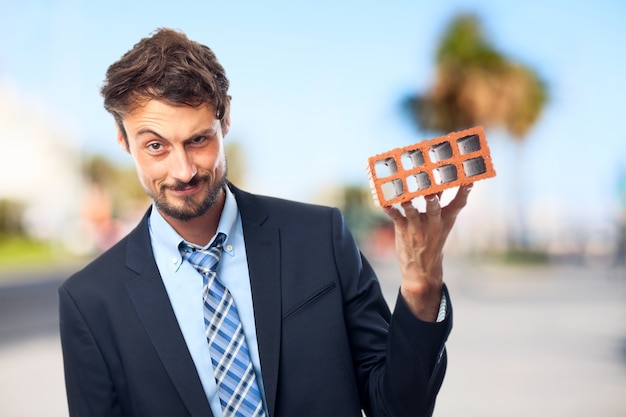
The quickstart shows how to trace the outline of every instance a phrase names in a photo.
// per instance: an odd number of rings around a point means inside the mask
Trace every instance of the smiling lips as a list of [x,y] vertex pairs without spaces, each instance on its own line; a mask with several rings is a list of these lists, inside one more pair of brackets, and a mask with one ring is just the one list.
[[187,195],[192,194],[199,190],[203,182],[204,182],[202,178],[194,177],[189,183],[185,183],[179,182],[171,186],[166,186],[162,187],[166,190],[169,189],[174,193],[178,195]]
[[175,194],[182,195],[187,195],[195,193],[200,187],[199,185],[200,184],[192,186],[188,186],[184,188],[171,188],[171,189]]

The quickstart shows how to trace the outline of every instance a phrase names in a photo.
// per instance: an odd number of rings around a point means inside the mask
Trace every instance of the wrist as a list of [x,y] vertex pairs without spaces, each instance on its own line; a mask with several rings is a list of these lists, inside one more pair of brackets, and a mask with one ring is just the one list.
[[435,322],[439,311],[443,289],[443,282],[436,284],[427,284],[429,285],[410,283],[404,283],[401,285],[400,292],[405,302],[416,317],[422,321]]

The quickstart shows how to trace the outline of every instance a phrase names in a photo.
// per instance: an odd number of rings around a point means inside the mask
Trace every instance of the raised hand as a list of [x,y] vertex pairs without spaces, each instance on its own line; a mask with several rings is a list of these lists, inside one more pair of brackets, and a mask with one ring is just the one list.
[[443,250],[445,243],[459,213],[466,204],[468,196],[472,188],[472,184],[459,187],[456,196],[448,205],[442,208],[440,204],[440,195],[430,195],[425,197],[426,205],[426,211],[422,214],[413,204],[411,200],[401,204],[404,214],[393,206],[384,209],[393,222],[395,230],[395,245],[402,275],[401,294],[415,315],[423,321],[435,322],[440,304],[443,284]]

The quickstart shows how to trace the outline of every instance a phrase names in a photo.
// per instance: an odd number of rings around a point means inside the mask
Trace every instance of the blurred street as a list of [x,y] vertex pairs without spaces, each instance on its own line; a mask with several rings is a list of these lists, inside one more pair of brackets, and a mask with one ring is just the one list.
[[[436,407],[435,416],[517,417],[540,416],[587,417],[592,416],[617,417],[626,415],[626,276],[623,270],[577,266],[543,266],[519,268],[450,261],[446,265],[446,278],[453,300],[455,323],[448,345],[449,363],[447,375]],[[24,285],[5,284],[0,290],[0,417],[42,416],[54,417],[67,415],[64,390],[60,346],[57,330],[56,289],[62,277],[58,276],[33,279]],[[397,291],[396,267],[381,263],[376,266],[387,298],[393,301]]]

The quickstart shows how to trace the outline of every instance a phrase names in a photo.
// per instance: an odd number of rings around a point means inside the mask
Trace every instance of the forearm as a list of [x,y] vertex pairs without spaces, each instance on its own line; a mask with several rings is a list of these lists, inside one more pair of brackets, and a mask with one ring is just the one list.
[[448,293],[444,286],[447,310],[445,319],[439,323],[426,322],[416,318],[402,297],[398,297],[392,318],[387,341],[387,349],[384,366],[384,371],[379,382],[379,398],[373,395],[372,411],[373,415],[401,415],[424,416],[431,414],[445,374],[447,360],[445,352],[445,343],[452,327],[452,311]]
[[[354,262],[360,255],[354,241],[344,234],[346,227],[335,227],[336,260],[339,276],[343,278],[341,286],[344,303],[345,322],[349,336],[363,407],[368,415],[428,415],[433,406],[445,372],[445,360],[444,345],[450,330],[452,321],[450,303],[444,322],[436,323],[418,319],[400,294],[392,316],[390,313],[374,271],[365,259],[360,262]],[[434,310],[436,319],[442,292],[447,295],[446,288],[442,284]],[[337,217],[336,226],[344,226],[341,218]]]

